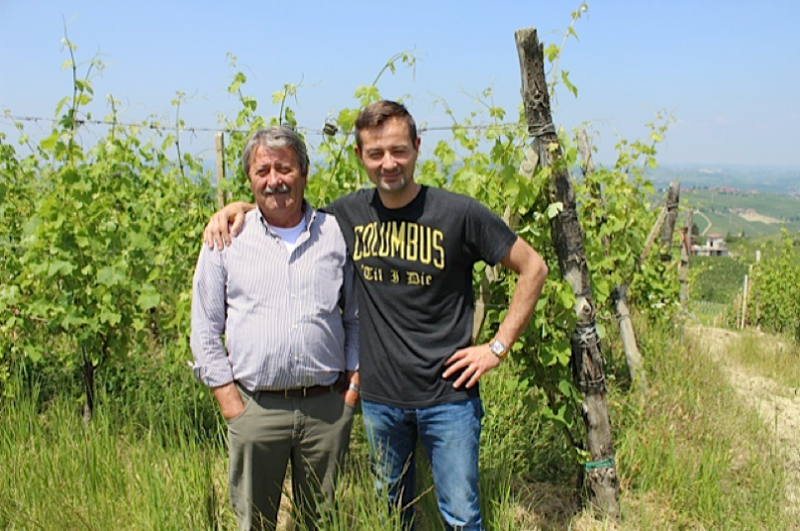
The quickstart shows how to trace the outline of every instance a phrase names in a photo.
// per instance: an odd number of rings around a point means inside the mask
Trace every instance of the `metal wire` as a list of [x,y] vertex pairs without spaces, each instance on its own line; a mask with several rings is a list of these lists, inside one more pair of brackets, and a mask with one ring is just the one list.
[[[165,125],[154,122],[125,122],[91,119],[76,120],[79,125],[85,124],[115,127],[137,127],[160,131],[175,131],[195,133],[200,132],[208,132],[239,133],[246,134],[249,130],[221,127],[209,127]],[[418,128],[418,132],[468,130],[474,131],[491,130],[521,130],[525,127],[517,123],[504,123],[491,125],[463,125],[441,126],[422,126]],[[31,116],[23,116],[6,114],[4,117],[15,122],[46,122],[52,124],[58,123],[60,119]],[[335,136],[330,134],[330,128],[326,131],[324,127],[319,129],[302,126],[295,126],[294,129],[305,134],[324,136]],[[354,132],[335,131],[334,135],[352,136]]]

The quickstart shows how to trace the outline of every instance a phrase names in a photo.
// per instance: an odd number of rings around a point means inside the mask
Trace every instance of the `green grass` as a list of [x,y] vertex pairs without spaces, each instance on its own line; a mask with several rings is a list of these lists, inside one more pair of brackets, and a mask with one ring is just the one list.
[[[608,400],[616,447],[623,520],[614,526],[598,521],[575,506],[578,467],[563,432],[531,414],[528,405],[538,391],[519,389],[512,362],[485,378],[482,387],[486,412],[481,455],[481,499],[486,525],[491,530],[789,529],[779,509],[783,494],[783,461],[756,413],[742,403],[698,342],[685,337],[670,323],[635,322],[652,392],[645,399],[616,382],[614,371],[609,367],[610,392]],[[73,398],[54,396],[46,400],[28,382],[14,398],[0,399],[0,529],[234,530],[236,525],[227,500],[227,460],[223,425],[218,421],[209,424],[206,414],[214,409],[208,391],[192,381],[188,373],[166,386],[143,383],[123,397],[101,394],[96,415],[88,427],[80,419],[80,406]],[[373,490],[363,430],[357,417],[349,461],[338,484],[337,501],[321,528],[329,530],[397,530],[397,518]],[[758,372],[800,383],[796,351],[759,356],[758,344],[746,341],[729,353]],[[442,530],[426,459],[418,460],[419,531]]]
[[753,374],[777,381],[787,388],[797,391],[800,387],[800,347],[790,338],[782,338],[777,336],[755,332],[742,334],[739,344],[741,346],[731,354]]
[[690,301],[707,301],[717,303],[726,303],[730,304],[741,291],[744,278],[748,271],[747,266],[740,260],[726,256],[704,257],[696,256],[691,258],[690,265]]
[[99,411],[89,426],[84,425],[71,402],[58,400],[48,405],[40,404],[34,392],[11,403],[5,402],[2,407],[0,451],[4,465],[0,478],[0,529],[211,529],[215,524],[231,520],[227,509],[221,501],[220,447],[213,444],[204,444],[178,437],[166,439],[172,419],[166,419],[162,425],[133,427],[119,431],[104,412]]
[[639,404],[636,397],[629,395],[618,398],[633,419],[618,439],[618,454],[628,512],[649,520],[652,529],[787,529],[777,501],[783,499],[783,463],[761,420],[751,408],[743,404],[726,382],[725,376],[704,351],[707,347],[691,338],[669,339],[646,328],[642,348],[650,368],[651,394]]
[[[204,415],[213,400],[206,389],[194,383],[194,392],[187,392],[186,381],[159,388],[161,395],[154,395],[155,386],[140,385],[123,398],[99,393],[99,405],[89,426],[81,420],[79,401],[67,396],[43,400],[36,386],[26,385],[19,378],[12,386],[19,391],[15,399],[5,398],[0,403],[0,488],[0,529],[81,529],[104,530],[199,529],[236,530],[235,519],[228,504],[226,454],[223,423],[204,428]],[[398,519],[374,491],[363,428],[359,416],[355,424],[349,460],[338,485],[337,504],[325,518],[321,529],[357,530],[398,529]],[[487,441],[482,450],[486,465],[481,487],[485,521],[494,529],[520,529],[523,496],[511,486],[516,476],[498,468],[508,444],[517,443],[517,466],[527,449],[511,436]],[[442,529],[428,465],[424,457],[418,461],[418,515],[421,529]],[[519,426],[528,438],[541,426],[520,422]],[[554,451],[543,444],[537,452],[528,452],[534,458]],[[492,384],[487,381],[487,408],[492,404]]]
[[723,326],[725,314],[730,308],[730,304],[707,301],[691,301],[689,307],[691,312],[700,324],[708,326]]

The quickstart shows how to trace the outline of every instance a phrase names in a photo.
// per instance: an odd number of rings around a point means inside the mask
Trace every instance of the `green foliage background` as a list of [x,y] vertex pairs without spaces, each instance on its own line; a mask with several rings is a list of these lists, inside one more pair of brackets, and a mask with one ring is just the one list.
[[[65,40],[71,59],[67,63],[73,74],[73,92],[56,105],[57,120],[49,137],[31,145],[20,124],[19,148],[0,136],[0,166],[3,222],[10,229],[0,252],[0,267],[7,282],[0,290],[0,383],[4,397],[20,393],[13,385],[37,384],[44,398],[67,395],[90,416],[98,387],[107,407],[134,388],[151,387],[154,400],[163,386],[177,386],[193,397],[205,391],[191,381],[187,367],[191,278],[204,224],[216,207],[216,193],[201,160],[180,148],[182,93],[172,103],[176,108],[175,133],[145,133],[142,127],[117,123],[118,101],[108,98],[107,134],[88,146],[82,136],[82,124],[92,116],[83,110],[93,100],[92,73],[104,66],[96,59],[77,64],[72,43]],[[550,220],[563,208],[549,196],[550,168],[539,168],[531,179],[518,171],[529,140],[521,108],[513,115],[493,104],[491,90],[484,91],[479,109],[460,120],[440,101],[453,121],[451,142],[438,141],[432,158],[418,162],[418,181],[472,196],[512,222],[514,229],[546,257],[551,273],[530,325],[513,348],[514,369],[502,384],[521,398],[510,412],[548,423],[567,435],[574,458],[581,460],[582,424],[579,413],[580,396],[573,384],[569,364],[575,299],[570,288],[560,277],[550,235]],[[678,283],[654,253],[642,263],[638,257],[656,216],[646,197],[652,190],[642,171],[655,165],[656,147],[666,131],[669,117],[658,113],[646,141],[619,141],[616,164],[588,174],[575,185],[601,339],[606,336],[606,324],[614,319],[608,296],[616,285],[631,285],[630,300],[652,319],[669,319],[674,313]],[[329,122],[337,132],[311,144],[315,162],[306,197],[318,206],[368,183],[353,151],[353,124],[360,108],[380,99],[379,81],[400,66],[413,67],[416,58],[404,52],[390,59],[372,83],[355,89],[355,107],[339,110]],[[221,124],[227,135],[225,159],[229,174],[223,185],[228,197],[248,199],[250,192],[238,162],[245,137],[257,127],[280,123],[297,126],[290,104],[299,88],[287,84],[273,94],[271,117],[246,92],[247,77],[236,69],[236,57],[229,57],[234,74],[228,92],[240,102],[239,114]],[[481,341],[490,337],[504,317],[515,285],[514,273],[498,270],[488,293],[489,304]],[[569,133],[558,132],[564,155],[559,163],[580,172],[579,154]],[[214,412],[210,401],[207,410],[189,412],[200,430],[213,433]],[[560,83],[576,94],[565,73],[553,72],[553,86]],[[501,397],[499,402],[486,401],[489,411],[507,413]],[[476,286],[486,274],[482,265],[475,270]],[[558,47],[548,47],[548,58],[558,59]]]
[[795,341],[800,342],[800,253],[785,228],[782,232],[783,241],[779,256],[772,255],[753,266],[754,294],[748,298],[748,313],[754,321],[766,331],[784,334],[794,337]]
[[748,271],[747,266],[737,259],[729,256],[702,257],[698,256],[691,258],[692,276],[690,295],[691,300],[709,301],[716,303],[731,303],[741,290],[744,277]]

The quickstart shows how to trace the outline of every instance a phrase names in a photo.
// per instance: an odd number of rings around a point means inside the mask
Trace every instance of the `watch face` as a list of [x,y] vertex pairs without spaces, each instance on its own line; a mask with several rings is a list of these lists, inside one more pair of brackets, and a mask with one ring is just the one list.
[[498,356],[502,356],[506,350],[504,345],[500,342],[500,341],[496,340],[490,344],[490,349],[494,354]]

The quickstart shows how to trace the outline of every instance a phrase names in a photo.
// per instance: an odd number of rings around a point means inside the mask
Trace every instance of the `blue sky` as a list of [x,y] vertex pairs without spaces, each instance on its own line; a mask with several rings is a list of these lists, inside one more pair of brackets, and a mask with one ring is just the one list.
[[[210,128],[219,126],[218,113],[234,116],[238,106],[226,89],[234,74],[226,54],[238,56],[238,68],[249,77],[244,92],[256,97],[263,115],[278,114],[270,96],[285,83],[302,84],[295,107],[300,126],[320,129],[328,113],[356,105],[353,95],[356,86],[370,84],[388,59],[399,52],[413,51],[418,60],[414,70],[400,67],[394,76],[385,76],[378,85],[384,98],[403,97],[417,121],[433,127],[451,124],[435,101],[443,98],[459,118],[479,108],[473,97],[491,86],[495,103],[515,115],[520,99],[520,72],[513,32],[522,27],[537,27],[541,41],[559,44],[579,1],[378,1],[180,1],[0,0],[0,109],[15,116],[52,117],[57,101],[71,92],[70,73],[60,67],[68,57],[61,44],[66,18],[68,36],[76,45],[79,62],[98,54],[107,67],[92,83],[99,103],[93,107],[95,119],[107,114],[102,98],[109,93],[122,102],[120,119],[134,121],[153,115],[169,123],[176,110],[169,104],[179,90],[189,97],[180,110],[187,126]],[[800,30],[800,0],[766,0],[759,2],[703,0],[588,0],[588,11],[575,27],[579,40],[569,40],[560,63],[579,90],[578,99],[561,89],[553,120],[567,129],[592,121],[601,163],[613,160],[613,147],[619,137],[631,140],[647,136],[645,125],[663,108],[675,117],[657,157],[661,164],[744,164],[800,166]],[[210,134],[182,135],[185,148],[212,157],[213,141]],[[25,128],[34,137],[49,125],[29,122]],[[13,135],[8,119],[0,117],[0,130]],[[432,146],[436,139],[431,132],[422,145]]]

